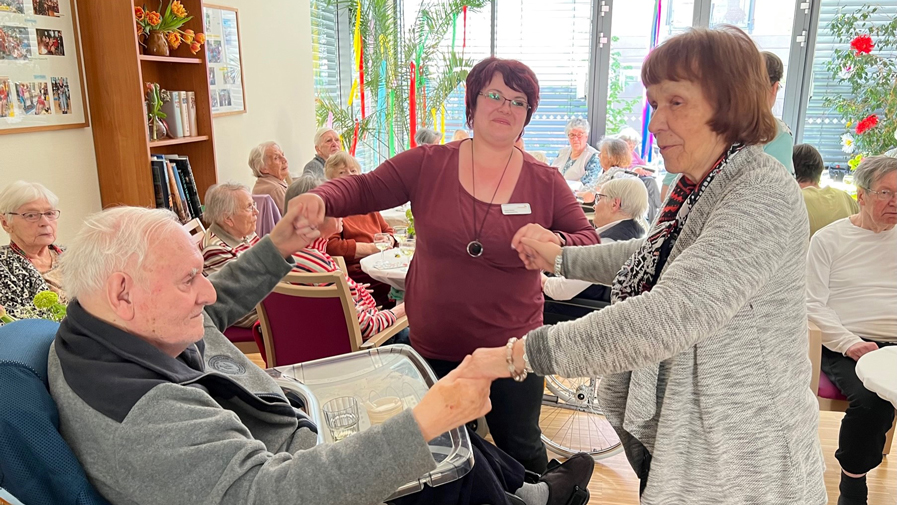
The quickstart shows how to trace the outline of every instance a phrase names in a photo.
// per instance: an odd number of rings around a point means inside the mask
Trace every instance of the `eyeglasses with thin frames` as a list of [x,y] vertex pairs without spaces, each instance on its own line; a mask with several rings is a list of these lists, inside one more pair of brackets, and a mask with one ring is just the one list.
[[513,110],[519,110],[523,111],[528,110],[531,108],[525,100],[517,99],[507,99],[500,93],[494,90],[490,90],[485,92],[480,92],[479,95],[485,97],[499,106],[504,102],[508,102]]
[[886,201],[891,199],[897,197],[897,193],[893,192],[889,190],[883,190],[879,191],[863,188],[866,192],[872,194],[875,199],[882,201]]
[[567,134],[567,137],[571,139],[579,139],[587,136],[584,132],[576,133],[570,132],[572,133]]
[[42,213],[38,212],[34,212],[18,213],[10,212],[6,214],[11,215],[19,216],[29,222],[36,222],[40,220],[41,216],[46,217],[50,221],[56,221],[61,214],[61,210],[54,210]]

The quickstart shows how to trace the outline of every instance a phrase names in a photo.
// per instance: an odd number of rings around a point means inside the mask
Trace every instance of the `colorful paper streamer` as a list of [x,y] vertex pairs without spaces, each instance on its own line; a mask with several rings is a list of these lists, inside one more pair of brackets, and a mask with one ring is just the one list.
[[359,130],[359,123],[358,119],[355,119],[353,138],[350,153],[354,158],[357,146]]
[[412,148],[417,146],[414,138],[416,134],[416,125],[417,121],[416,116],[416,67],[414,62],[410,62],[410,69],[409,100],[409,141]]

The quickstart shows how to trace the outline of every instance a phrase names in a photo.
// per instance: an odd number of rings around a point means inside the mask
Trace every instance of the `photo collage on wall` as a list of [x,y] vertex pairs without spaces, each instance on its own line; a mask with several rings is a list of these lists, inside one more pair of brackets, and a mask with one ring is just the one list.
[[213,7],[203,7],[204,26],[206,35],[206,49],[209,77],[210,93],[213,113],[245,112],[237,15],[237,11]]
[[0,130],[12,130],[24,128],[60,125],[77,125],[85,122],[85,112],[82,106],[81,71],[75,43],[71,0],[0,0]]

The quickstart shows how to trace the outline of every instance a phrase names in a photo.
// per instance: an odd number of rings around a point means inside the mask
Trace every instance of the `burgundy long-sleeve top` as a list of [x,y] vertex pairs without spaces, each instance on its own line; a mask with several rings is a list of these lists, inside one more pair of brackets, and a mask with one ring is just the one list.
[[[538,271],[527,271],[511,244],[512,237],[524,224],[535,223],[563,235],[568,245],[596,245],[599,240],[565,181],[558,171],[525,154],[522,171],[508,203],[530,204],[531,214],[504,216],[501,205],[477,201],[460,184],[458,166],[460,141],[445,145],[426,145],[406,151],[385,162],[372,172],[359,176],[336,179],[314,190],[325,202],[327,216],[340,217],[396,207],[410,200],[416,237],[416,250],[407,275],[405,305],[414,348],[426,358],[459,361],[477,348],[503,346],[510,337],[519,337],[542,324],[543,298]],[[483,254],[476,259],[467,254],[467,245],[475,238],[475,228],[483,227],[479,240],[483,245]],[[477,208],[477,224],[473,223],[473,205]]]

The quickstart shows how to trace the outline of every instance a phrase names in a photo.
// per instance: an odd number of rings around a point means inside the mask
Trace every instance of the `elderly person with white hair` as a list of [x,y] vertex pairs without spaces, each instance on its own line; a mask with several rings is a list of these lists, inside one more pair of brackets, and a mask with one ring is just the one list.
[[317,130],[314,136],[315,156],[305,166],[301,175],[310,175],[316,178],[320,179],[324,178],[324,165],[327,159],[333,154],[341,150],[339,135],[333,128],[323,127]]
[[9,245],[0,247],[0,305],[8,309],[15,315],[15,308],[30,306],[35,295],[40,292],[50,290],[58,294],[64,304],[67,299],[60,270],[58,266],[63,249],[55,244],[58,218],[60,214],[58,197],[41,184],[22,181],[15,181],[0,192],[0,223],[10,238]]
[[565,128],[565,133],[571,146],[561,149],[552,166],[557,167],[567,181],[579,181],[586,186],[593,186],[601,172],[598,157],[598,150],[588,145],[588,139],[590,128],[588,121],[582,118],[574,118],[569,121]]
[[422,145],[439,144],[442,137],[440,133],[433,129],[427,128],[421,128],[416,131],[415,137],[415,141],[418,145]]
[[631,165],[634,167],[639,166],[647,166],[648,163],[639,155],[639,148],[643,138],[631,127],[625,127],[618,133],[617,138],[627,143],[631,151],[632,157]]
[[[209,226],[204,235],[200,246],[204,262],[203,271],[204,275],[210,275],[219,271],[228,263],[259,242],[260,238],[255,231],[259,211],[247,187],[238,183],[228,182],[211,186],[206,193],[204,216]],[[247,328],[252,326],[258,319],[254,309],[237,321],[233,325]]]
[[[593,222],[599,235],[602,244],[635,239],[644,237],[646,230],[645,214],[648,208],[648,194],[644,185],[639,179],[633,177],[611,180],[604,184],[596,197]],[[546,323],[549,324],[549,314],[566,316],[571,319],[584,316],[592,310],[561,304],[553,304],[551,300],[566,301],[575,297],[606,302],[610,303],[610,287],[585,281],[560,277],[548,277],[542,274],[542,286],[546,299]]]
[[252,191],[255,195],[267,194],[271,197],[282,215],[286,213],[286,207],[284,199],[285,193],[291,180],[289,172],[289,163],[280,146],[276,142],[268,141],[260,144],[251,150],[248,162],[253,174],[257,179]]
[[866,474],[881,463],[887,433],[894,419],[894,406],[865,387],[857,375],[857,361],[864,355],[884,347],[897,345],[897,159],[881,156],[863,158],[855,173],[859,212],[823,227],[811,238],[806,267],[808,320],[819,327],[822,341],[821,370],[848,399],[849,406],[841,422],[838,450],[834,454],[841,467],[838,505],[866,504],[867,500]]
[[[74,299],[49,351],[47,372],[50,390],[59,412],[59,430],[99,493],[111,503],[186,503],[203,496],[203,502],[227,505],[254,503],[379,504],[405,483],[414,481],[437,467],[427,442],[488,412],[490,380],[464,378],[468,364],[433,385],[414,407],[339,442],[317,445],[319,427],[287,400],[279,386],[226,339],[222,331],[264,298],[293,266],[291,255],[321,235],[301,217],[296,204],[265,238],[235,261],[208,278],[200,274],[204,261],[171,211],[128,207],[111,208],[88,218],[62,261]],[[396,499],[397,505],[507,503],[506,493],[514,492],[528,505],[568,503],[577,486],[585,489],[592,472],[591,460],[575,459],[544,475],[538,485],[524,482],[524,469],[505,454],[471,433],[472,455],[477,463],[468,474],[453,482]]]

